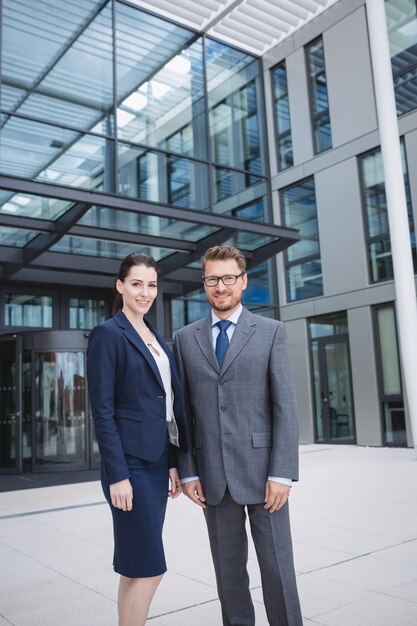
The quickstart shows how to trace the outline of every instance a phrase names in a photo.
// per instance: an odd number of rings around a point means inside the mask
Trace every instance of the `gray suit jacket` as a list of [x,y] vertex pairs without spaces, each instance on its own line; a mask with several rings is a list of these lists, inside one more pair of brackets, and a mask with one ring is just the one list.
[[210,315],[181,329],[176,336],[175,351],[183,383],[186,416],[194,439],[189,442],[188,453],[178,453],[179,472],[182,478],[199,475],[208,504],[214,505],[220,502],[227,486],[233,499],[240,504],[253,504],[263,502],[267,476],[286,477],[298,481],[298,417],[287,349],[285,327],[283,323],[256,315],[243,308],[221,370],[214,355]]

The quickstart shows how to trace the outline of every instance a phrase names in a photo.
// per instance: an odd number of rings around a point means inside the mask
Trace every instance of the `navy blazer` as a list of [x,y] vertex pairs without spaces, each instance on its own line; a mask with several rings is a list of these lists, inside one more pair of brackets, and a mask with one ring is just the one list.
[[[166,441],[166,396],[159,370],[154,358],[145,344],[121,310],[116,315],[93,329],[89,338],[87,353],[87,375],[89,396],[98,444],[105,472],[110,484],[128,478],[130,474],[125,459],[125,453],[149,461],[157,461],[162,455]],[[171,366],[171,382],[174,395],[174,413],[179,432],[180,449],[186,451],[185,423],[183,413],[183,405],[179,374],[173,354],[162,337],[146,322],[167,355]],[[174,446],[171,446],[171,459]],[[176,464],[170,461],[171,466]]]

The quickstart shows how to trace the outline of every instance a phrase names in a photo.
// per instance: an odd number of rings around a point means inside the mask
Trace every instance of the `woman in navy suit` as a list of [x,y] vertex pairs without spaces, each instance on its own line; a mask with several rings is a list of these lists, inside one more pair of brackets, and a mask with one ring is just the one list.
[[172,354],[164,340],[144,318],[157,296],[158,268],[153,258],[140,253],[133,253],[122,261],[115,285],[117,292],[113,317],[93,329],[89,339],[87,355],[87,370],[89,393],[96,434],[102,461],[102,487],[112,512],[114,536],[114,569],[120,576],[118,599],[119,626],[139,626],[145,624],[153,596],[166,568],[162,538],[162,531],[168,495],[174,499],[182,492],[176,465],[176,446],[185,451],[185,440],[182,400],[178,371]]

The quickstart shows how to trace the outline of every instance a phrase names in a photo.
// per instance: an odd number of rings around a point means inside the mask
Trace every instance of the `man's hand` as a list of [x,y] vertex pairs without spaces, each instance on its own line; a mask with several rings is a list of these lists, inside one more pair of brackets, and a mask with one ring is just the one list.
[[286,502],[289,496],[290,491],[291,487],[282,483],[272,481],[268,480],[266,484],[265,492],[265,496],[264,500],[265,504],[264,508],[268,510],[272,513],[281,508]]
[[206,508],[205,502],[205,498],[204,494],[200,480],[193,480],[183,484],[183,491],[188,498],[189,498],[196,504],[202,508]]
[[131,484],[129,479],[124,479],[124,480],[114,483],[110,485],[110,491],[111,501],[114,507],[121,509],[124,511],[131,511],[133,507],[133,493]]
[[173,499],[174,499],[180,495],[182,491],[182,489],[177,468],[170,468],[169,471],[170,489],[167,495]]

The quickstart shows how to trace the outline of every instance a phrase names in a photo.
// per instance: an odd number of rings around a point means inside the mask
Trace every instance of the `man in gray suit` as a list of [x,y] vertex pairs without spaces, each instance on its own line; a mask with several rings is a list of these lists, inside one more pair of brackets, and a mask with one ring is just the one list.
[[283,323],[253,314],[241,305],[242,292],[247,286],[246,262],[242,253],[232,246],[217,246],[207,250],[202,259],[203,279],[207,299],[212,308],[210,315],[181,329],[176,336],[176,353],[183,381],[186,411],[193,437],[188,453],[178,453],[179,470],[185,494],[205,512],[224,626],[254,626],[255,620],[247,570],[248,546],[245,521],[247,514],[261,572],[264,601],[269,622],[272,626],[303,626],[294,571],[288,505],[287,501],[292,480],[298,480],[298,419],[287,351],[285,329]]

